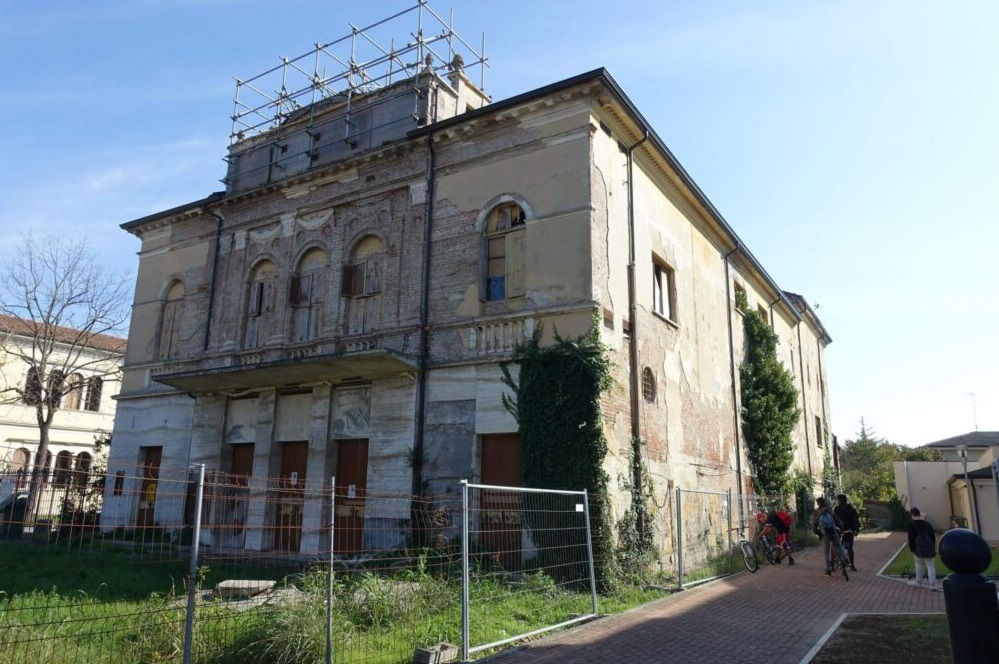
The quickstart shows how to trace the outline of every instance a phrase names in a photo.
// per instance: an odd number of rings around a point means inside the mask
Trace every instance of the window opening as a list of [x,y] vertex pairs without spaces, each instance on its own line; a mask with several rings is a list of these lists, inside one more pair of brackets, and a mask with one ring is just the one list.
[[369,236],[360,241],[354,250],[350,264],[343,268],[341,284],[341,295],[347,298],[347,334],[362,334],[377,330],[380,326],[381,289],[384,255],[383,245],[380,239],[374,236]]
[[185,288],[181,282],[177,281],[171,285],[165,296],[161,318],[158,358],[162,360],[177,357],[180,340],[180,332],[184,306]]
[[654,403],[656,396],[656,379],[654,374],[650,367],[644,367],[642,374],[642,391],[645,401],[649,403]]
[[289,285],[289,304],[292,310],[292,342],[308,341],[317,338],[321,316],[324,290],[321,276],[327,263],[325,251],[315,249],[306,253],[300,262],[298,272],[291,277]]
[[85,406],[86,410],[95,412],[100,410],[103,382],[102,378],[94,376],[88,379],[87,384],[87,394]]
[[524,295],[523,265],[525,213],[518,203],[506,202],[498,205],[488,214],[486,226],[486,251],[487,257],[485,290],[487,301],[496,301]]
[[672,321],[676,320],[675,301],[674,270],[660,261],[653,261],[653,309],[655,313]]
[[270,328],[274,307],[273,287],[276,272],[274,264],[269,261],[264,261],[255,268],[250,285],[247,311],[246,328],[244,347],[248,349],[256,348],[266,343]]

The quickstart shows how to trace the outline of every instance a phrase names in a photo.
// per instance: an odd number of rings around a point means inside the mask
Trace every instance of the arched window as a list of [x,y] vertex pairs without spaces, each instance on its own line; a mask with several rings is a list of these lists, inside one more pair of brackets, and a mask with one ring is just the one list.
[[9,465],[8,470],[14,477],[15,487],[13,488],[17,491],[27,486],[30,472],[30,453],[28,449],[24,448],[18,448],[13,454]]
[[162,311],[160,324],[158,350],[158,359],[163,360],[169,359],[177,356],[180,340],[180,334],[184,308],[185,287],[181,281],[175,281],[168,289],[165,295]]
[[65,395],[65,402],[63,407],[66,409],[80,410],[82,401],[82,394],[84,386],[84,380],[82,374],[75,373],[70,375],[66,382]]
[[359,334],[371,332],[379,328],[380,322],[380,299],[384,252],[381,240],[375,236],[367,236],[356,245],[351,256],[350,264],[343,269],[341,288],[341,294],[347,298],[347,334]]
[[327,263],[326,253],[320,249],[312,249],[303,256],[299,263],[297,272],[291,276],[289,287],[289,304],[292,310],[292,342],[308,341],[316,338],[320,322],[325,291],[322,276]]
[[63,371],[57,369],[50,371],[46,386],[46,401],[47,405],[53,408],[59,408],[62,402],[65,386],[65,376]]
[[81,452],[76,456],[75,463],[74,484],[79,487],[86,487],[89,482],[91,470],[93,462],[92,456],[86,452]]
[[28,405],[38,405],[41,401],[41,380],[37,368],[33,365],[28,368],[25,384],[22,395],[23,402]]
[[94,376],[87,379],[87,392],[85,406],[86,410],[96,412],[100,410],[102,393],[103,381],[100,377]]
[[524,295],[523,265],[524,259],[524,227],[526,215],[522,207],[514,202],[503,202],[492,209],[487,216],[485,231],[487,264],[486,269],[485,300],[496,301]]
[[71,453],[67,451],[62,451],[57,453],[53,478],[53,483],[55,487],[62,488],[69,487],[73,462],[73,458]]
[[274,283],[276,272],[274,264],[269,261],[262,261],[254,270],[249,287],[247,311],[246,330],[244,342],[244,347],[248,349],[255,348],[265,344],[270,336],[274,305]]

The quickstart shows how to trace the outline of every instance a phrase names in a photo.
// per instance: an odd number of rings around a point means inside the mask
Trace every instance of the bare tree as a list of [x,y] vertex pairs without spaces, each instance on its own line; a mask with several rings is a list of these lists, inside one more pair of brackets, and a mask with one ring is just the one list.
[[19,248],[0,264],[0,354],[6,363],[28,365],[27,379],[22,382],[18,371],[3,371],[7,384],[0,386],[0,403],[19,403],[33,408],[39,432],[39,440],[29,486],[26,515],[32,515],[43,486],[49,453],[50,429],[66,395],[75,390],[83,391],[84,383],[70,379],[75,375],[86,375],[94,386],[118,375],[125,342],[118,336],[125,329],[130,309],[130,280],[124,275],[109,271],[97,260],[85,238],[53,237],[36,238],[29,235],[24,238]]

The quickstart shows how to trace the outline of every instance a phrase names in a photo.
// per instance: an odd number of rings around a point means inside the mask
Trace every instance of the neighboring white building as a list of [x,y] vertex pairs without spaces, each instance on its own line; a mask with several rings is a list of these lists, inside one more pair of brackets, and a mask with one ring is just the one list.
[[[76,473],[88,473],[95,460],[94,445],[96,435],[112,430],[116,404],[114,398],[121,387],[116,372],[126,351],[125,339],[104,335],[93,335],[84,347],[79,346],[80,335],[74,330],[59,328],[56,334],[56,350],[50,357],[48,374],[43,380],[47,386],[53,373],[67,375],[65,393],[61,398],[50,429],[50,441],[45,463],[46,490],[38,502],[38,514],[58,513],[60,490],[69,485]],[[0,500],[19,490],[27,490],[39,445],[39,431],[35,406],[25,402],[16,392],[35,380],[38,372],[24,357],[29,355],[33,339],[29,322],[9,316],[0,316],[0,457]]]
[[944,461],[930,462],[915,462],[899,461],[894,463],[896,490],[907,507],[917,506],[938,531],[949,527],[953,518],[958,525],[966,525],[990,541],[999,541],[999,499],[993,466],[999,458],[999,431],[977,431],[929,443],[925,447],[941,451]]

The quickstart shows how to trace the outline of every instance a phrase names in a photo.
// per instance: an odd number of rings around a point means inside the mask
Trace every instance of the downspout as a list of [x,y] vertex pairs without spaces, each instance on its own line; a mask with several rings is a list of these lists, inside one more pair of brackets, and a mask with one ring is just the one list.
[[801,328],[802,322],[800,319],[796,326],[799,350],[799,379],[801,386],[802,410],[802,414],[806,443],[806,449],[808,449],[808,458],[809,472],[810,476],[814,477],[813,467],[811,457],[811,447],[809,431],[810,427],[807,410],[807,401],[805,389],[805,375],[803,361],[803,356],[801,338]]
[[206,205],[202,210],[216,219],[217,223],[216,227],[214,247],[212,267],[210,279],[206,318],[205,331],[203,345],[203,352],[208,350],[212,317],[215,295],[215,288],[220,250],[220,237],[224,219],[222,215],[214,211]]
[[[630,331],[631,336],[629,346],[631,431],[633,464],[632,462],[633,485],[639,493],[644,484],[642,473],[640,410],[639,392],[640,386],[639,370],[636,266],[636,240],[633,171],[633,151],[648,140],[649,134],[647,128],[643,137],[625,150],[627,165],[627,209],[629,244],[628,285]],[[643,511],[639,509],[636,530],[640,536],[644,535],[646,528]]]
[[426,216],[422,282],[420,338],[419,377],[417,392],[416,423],[412,461],[412,492],[414,496],[422,494],[422,483],[423,457],[425,437],[424,432],[425,424],[427,372],[429,351],[427,347],[429,339],[428,325],[429,319],[430,269],[432,238],[432,223],[434,211],[434,190],[436,157],[433,144],[433,132],[427,134],[428,158],[427,156]]
[[975,480],[971,477],[969,480],[971,492],[971,498],[973,510],[973,516],[975,524],[975,532],[981,535],[982,533],[981,527],[980,512],[978,503],[977,492],[975,488]]
[[[820,390],[820,404],[824,429],[824,432],[830,429],[826,408],[826,397],[827,391],[824,384],[824,378],[822,358],[823,349],[821,344],[823,336],[816,340],[818,364],[818,379]],[[839,473],[838,454],[834,454],[834,463],[837,473]]]
[[741,249],[739,244],[723,257],[725,269],[728,334],[730,357],[731,387],[733,403],[733,424],[735,436],[738,505],[739,513],[739,527],[743,527],[743,490],[741,457],[742,453],[739,397],[736,385],[736,371],[734,341],[733,306],[730,270],[730,257]]

